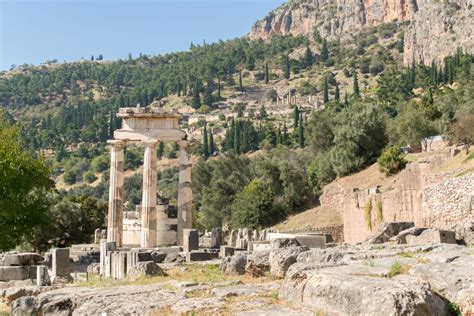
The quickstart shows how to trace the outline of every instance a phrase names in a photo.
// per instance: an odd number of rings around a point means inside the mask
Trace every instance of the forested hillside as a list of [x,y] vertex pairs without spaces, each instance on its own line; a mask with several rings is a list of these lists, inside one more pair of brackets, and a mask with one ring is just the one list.
[[[196,226],[208,228],[228,224],[234,227],[263,227],[272,225],[289,215],[316,206],[322,187],[337,177],[353,173],[380,159],[380,165],[389,175],[404,167],[405,159],[398,148],[409,145],[413,151],[419,148],[423,137],[443,134],[450,141],[469,144],[473,143],[474,107],[473,55],[460,49],[454,55],[427,65],[414,63],[407,67],[403,66],[403,35],[408,23],[395,22],[362,29],[351,43],[325,39],[316,29],[310,36],[274,36],[267,41],[242,38],[210,44],[192,45],[188,51],[156,56],[143,55],[117,61],[105,61],[102,57],[62,64],[53,62],[39,66],[21,65],[0,75],[0,98],[5,124],[19,126],[24,149],[36,155],[44,157],[59,190],[43,197],[50,218],[56,219],[26,239],[39,247],[66,231],[71,242],[86,242],[95,226],[102,225],[106,210],[109,160],[105,142],[122,122],[114,116],[118,108],[150,104],[167,109],[178,109],[188,118],[181,127],[190,135],[196,160],[193,170],[193,187]],[[131,146],[126,149],[126,208],[132,211],[140,202],[142,148]],[[176,144],[158,147],[160,167],[158,189],[173,200],[176,196],[177,168],[167,168],[169,159],[176,158]],[[288,92],[297,99],[296,104],[281,104],[280,98]],[[311,104],[303,100],[309,97],[315,101]],[[208,116],[218,119],[207,122]],[[199,118],[192,124],[190,117]]]

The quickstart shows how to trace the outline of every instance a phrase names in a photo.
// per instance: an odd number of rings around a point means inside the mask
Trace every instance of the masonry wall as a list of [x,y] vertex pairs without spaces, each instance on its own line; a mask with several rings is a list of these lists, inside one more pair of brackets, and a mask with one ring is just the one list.
[[[400,174],[397,181],[386,192],[379,192],[375,189],[356,191],[345,195],[342,215],[344,224],[344,241],[352,244],[361,242],[378,231],[381,225],[386,222],[394,222],[411,221],[420,227],[431,227],[458,230],[458,238],[466,238],[466,232],[471,228],[460,225],[466,222],[474,222],[474,217],[472,208],[474,197],[474,175],[468,175],[464,177],[455,177],[451,174],[431,174],[430,171],[438,166],[448,158],[448,154],[441,154],[410,164]],[[370,222],[370,226],[364,208],[371,203]],[[381,205],[381,212],[378,212],[377,204]]]

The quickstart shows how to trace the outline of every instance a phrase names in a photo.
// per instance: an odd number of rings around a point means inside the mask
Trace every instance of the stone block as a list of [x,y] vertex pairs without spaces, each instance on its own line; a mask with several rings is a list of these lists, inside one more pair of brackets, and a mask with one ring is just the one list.
[[406,236],[407,244],[412,245],[437,244],[442,243],[456,244],[456,237],[454,231],[449,231],[434,229],[427,229],[418,236],[410,235]]
[[219,253],[217,252],[194,251],[193,251],[186,253],[186,262],[199,261],[206,261],[211,260],[218,259]]
[[213,228],[211,232],[211,236],[210,247],[213,248],[219,248],[223,243],[223,238],[222,229],[220,228]]
[[269,250],[271,249],[270,242],[268,241],[261,241],[255,242],[254,240],[253,245],[253,251],[262,251]]
[[36,266],[36,282],[37,286],[46,286],[51,284],[51,283],[48,272],[48,268],[45,266]]
[[52,273],[54,277],[66,277],[70,276],[70,267],[69,269],[70,263],[69,254],[70,252],[68,248],[56,248],[51,250],[52,254]]
[[138,252],[137,254],[136,252],[137,258],[137,262],[152,261],[153,261],[152,252]]
[[18,254],[6,254],[3,259],[3,265],[6,266],[10,266],[31,265],[35,265],[39,263],[40,262],[44,261],[44,258],[40,255],[36,253],[22,253]]
[[319,248],[323,249],[326,248],[326,243],[327,237],[324,235],[297,235],[295,237],[298,242],[301,246],[305,246],[309,248]]
[[234,247],[226,246],[222,246],[220,247],[219,258],[224,258],[229,256],[233,256],[234,254]]
[[34,266],[0,266],[0,281],[7,282],[5,281],[18,280],[23,280],[30,279],[31,277],[31,273],[30,271],[32,267],[35,267],[35,273],[36,271],[36,267]]
[[192,229],[183,229],[183,249],[186,253],[190,252],[194,250],[198,250],[199,248],[199,234],[198,230]]

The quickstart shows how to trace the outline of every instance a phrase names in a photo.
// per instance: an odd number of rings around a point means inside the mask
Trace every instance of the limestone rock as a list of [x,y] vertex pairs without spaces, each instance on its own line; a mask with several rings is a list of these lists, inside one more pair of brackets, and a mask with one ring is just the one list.
[[384,223],[382,227],[378,233],[374,236],[370,237],[365,243],[372,244],[379,244],[387,242],[393,237],[398,235],[402,231],[409,229],[416,225],[412,222],[393,222],[389,223]]
[[228,257],[223,258],[220,265],[220,269],[223,273],[225,275],[241,275],[245,273],[246,262],[247,258],[247,254],[245,253],[241,253],[236,255]]
[[162,276],[166,275],[162,268],[152,261],[147,261],[149,262],[138,262],[135,266],[131,267],[129,271],[129,275],[134,276],[141,276],[139,275],[148,276]]
[[184,253],[178,253],[172,252],[174,253],[168,253],[163,261],[163,263],[169,263],[174,262],[179,263],[184,262],[186,261],[186,257]]
[[168,254],[164,252],[154,251],[151,254],[151,256],[152,260],[156,263],[162,263],[164,261]]
[[35,286],[29,286],[25,287],[18,287],[8,288],[1,291],[1,296],[6,303],[9,304],[19,298],[25,296],[30,296],[39,294],[41,291],[39,287]]
[[213,310],[219,307],[221,307],[225,304],[225,300],[222,298],[211,297],[213,298],[192,298],[181,300],[174,304],[171,310],[178,315],[182,315],[193,314],[197,312],[204,311],[208,311],[212,305]]
[[90,274],[95,275],[99,275],[100,273],[100,263],[91,263],[87,268],[87,272]]
[[291,247],[300,246],[300,245],[296,239],[294,238],[279,238],[270,241],[270,249],[272,250],[276,250],[278,249]]
[[410,235],[414,236],[418,236],[427,228],[416,227],[413,227],[406,229],[398,233],[399,234],[395,236],[391,238],[390,237],[390,241],[394,242],[398,244],[406,244],[407,242],[406,237]]
[[250,275],[254,277],[259,277],[263,276],[270,271],[270,264],[269,259],[270,251],[255,251],[248,255],[246,264],[245,271]]
[[436,244],[441,243],[449,243],[454,244],[456,243],[455,232],[451,231],[447,231],[435,229],[426,229],[418,236],[410,235],[406,236],[407,243],[410,245]]
[[36,253],[17,253],[13,254],[7,254],[3,256],[3,257],[0,261],[0,265],[9,266],[35,265],[43,261],[44,261],[44,257]]
[[284,278],[286,273],[290,266],[296,262],[297,257],[300,253],[310,250],[306,247],[302,247],[298,246],[299,247],[292,247],[279,249],[271,251],[269,257],[270,269],[271,274],[277,278]]

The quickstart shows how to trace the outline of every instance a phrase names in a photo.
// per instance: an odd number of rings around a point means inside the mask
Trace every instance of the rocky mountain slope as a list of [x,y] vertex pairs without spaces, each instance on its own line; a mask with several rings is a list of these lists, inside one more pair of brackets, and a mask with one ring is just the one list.
[[[274,35],[312,35],[317,31],[321,36],[333,41],[341,39],[348,41],[361,29],[380,25],[384,23],[405,22],[409,24],[405,36],[405,49],[404,60],[405,64],[410,64],[413,59],[429,63],[433,60],[441,61],[444,57],[453,53],[457,47],[461,47],[465,50],[470,51],[474,48],[474,36],[471,31],[474,24],[474,17],[473,0],[454,0],[444,1],[422,0],[339,0],[335,1],[327,0],[290,0],[256,23],[248,35],[251,39],[267,39]],[[434,36],[438,41],[433,41]]]

